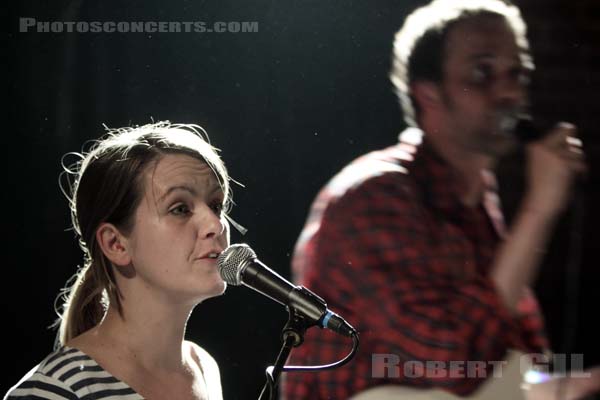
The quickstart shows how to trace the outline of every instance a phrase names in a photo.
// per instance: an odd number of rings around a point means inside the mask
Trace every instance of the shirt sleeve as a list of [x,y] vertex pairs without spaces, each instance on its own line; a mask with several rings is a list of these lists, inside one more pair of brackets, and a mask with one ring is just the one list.
[[79,398],[71,388],[64,383],[57,379],[32,370],[16,385],[7,392],[4,398],[6,400],[20,399],[27,400],[41,399],[56,400],[78,400]]
[[[344,398],[368,387],[392,383],[425,388],[437,387],[460,395],[470,394],[483,381],[481,377],[451,378],[447,367],[470,361],[501,361],[508,347],[521,347],[518,324],[502,303],[491,281],[485,276],[475,274],[465,277],[460,266],[469,253],[460,230],[450,226],[440,226],[437,235],[431,235],[431,223],[408,186],[384,177],[368,182],[323,206],[316,205],[304,235],[300,238],[294,260],[294,270],[301,283],[323,296],[331,308],[344,316],[360,333],[361,345],[354,361],[342,368],[319,373],[318,377],[305,374],[288,374],[285,391],[288,400],[306,398]],[[350,349],[349,340],[325,331],[314,330],[307,333],[305,344],[293,352],[292,361],[296,364],[312,364],[329,363],[344,356]],[[426,373],[423,368],[434,368],[443,364],[446,373]]]

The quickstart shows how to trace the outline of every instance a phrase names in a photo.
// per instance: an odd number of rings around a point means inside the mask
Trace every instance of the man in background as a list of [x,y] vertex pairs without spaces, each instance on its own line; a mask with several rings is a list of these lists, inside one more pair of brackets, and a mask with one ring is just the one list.
[[[527,190],[511,227],[504,226],[492,171],[497,160],[519,144],[515,127],[527,110],[529,73],[534,70],[520,10],[499,0],[465,1],[437,0],[412,12],[395,38],[391,78],[399,97],[408,128],[401,134],[397,145],[359,157],[333,178],[318,195],[296,247],[292,265],[296,281],[319,293],[327,293],[329,307],[340,311],[360,332],[361,344],[355,359],[345,367],[317,373],[290,373],[285,378],[283,393],[286,399],[344,399],[368,389],[392,384],[419,389],[434,389],[461,396],[474,394],[492,373],[494,363],[505,359],[509,350],[539,354],[547,351],[548,343],[537,303],[530,288],[558,217],[568,203],[573,179],[585,170],[582,150],[573,125],[560,122],[539,140],[528,145]],[[350,349],[348,340],[326,331],[309,331],[302,346],[294,350],[289,364],[310,365],[329,363],[342,358]],[[579,398],[590,390],[585,384],[571,385],[566,379],[561,384],[569,398]]]

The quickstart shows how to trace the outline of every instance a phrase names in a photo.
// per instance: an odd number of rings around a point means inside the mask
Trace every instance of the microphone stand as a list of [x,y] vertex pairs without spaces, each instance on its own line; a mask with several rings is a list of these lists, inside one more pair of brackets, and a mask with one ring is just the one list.
[[303,336],[307,328],[311,326],[300,314],[296,312],[295,308],[288,306],[289,317],[287,322],[282,331],[282,341],[283,343],[274,365],[268,367],[265,372],[267,380],[259,396],[259,400],[273,400],[275,397],[275,391],[278,379],[286,362],[293,347],[298,347],[305,341]]

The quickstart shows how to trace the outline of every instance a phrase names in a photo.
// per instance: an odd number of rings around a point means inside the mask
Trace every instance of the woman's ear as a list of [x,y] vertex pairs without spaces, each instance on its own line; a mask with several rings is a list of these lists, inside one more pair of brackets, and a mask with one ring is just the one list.
[[102,223],[96,231],[96,240],[100,248],[106,257],[116,266],[127,266],[131,264],[131,257],[128,246],[128,241],[114,225],[109,223]]
[[429,81],[416,81],[411,86],[412,94],[422,111],[429,111],[435,109],[439,107],[442,101],[442,96],[439,85],[433,82]]

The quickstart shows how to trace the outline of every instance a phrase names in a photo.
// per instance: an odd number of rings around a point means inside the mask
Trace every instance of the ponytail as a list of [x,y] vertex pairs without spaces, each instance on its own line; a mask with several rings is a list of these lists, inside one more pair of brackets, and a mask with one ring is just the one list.
[[94,327],[101,322],[111,301],[115,301],[118,311],[122,316],[122,307],[120,299],[120,292],[115,283],[112,271],[106,263],[107,259],[103,256],[100,260],[101,265],[97,265],[93,262],[86,262],[84,267],[75,274],[71,280],[75,280],[71,286],[66,288],[63,296],[64,302],[63,309],[58,322],[59,328],[56,346],[64,346],[68,341]]
[[66,297],[61,318],[58,335],[60,345],[64,345],[71,339],[90,329],[98,324],[104,316],[104,307],[102,303],[103,292],[103,288],[99,286],[95,275],[93,266],[89,264],[82,268],[77,272],[75,281],[71,287],[67,289]]

